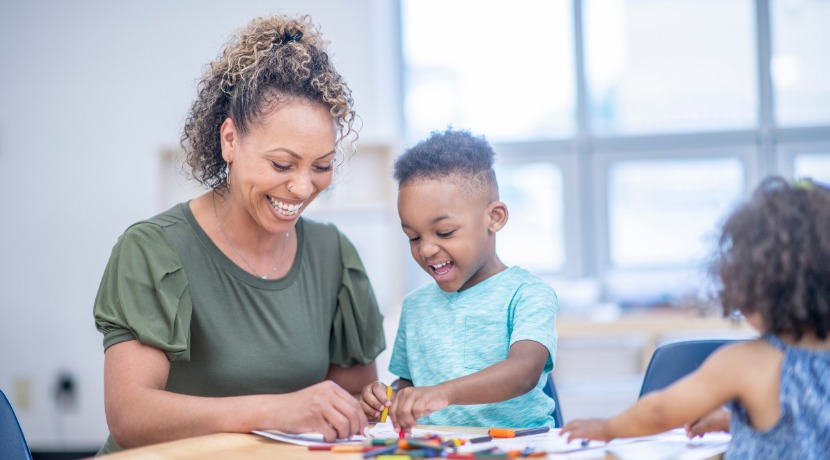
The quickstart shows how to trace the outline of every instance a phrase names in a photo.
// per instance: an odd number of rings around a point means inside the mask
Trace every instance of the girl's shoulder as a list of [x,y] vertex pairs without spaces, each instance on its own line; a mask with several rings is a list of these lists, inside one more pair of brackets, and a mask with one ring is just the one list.
[[[739,340],[732,344],[726,345],[713,352],[713,358],[721,357],[720,359],[731,361],[737,361],[741,362],[747,359],[778,356],[782,355],[782,350],[763,338],[755,338],[757,339]],[[753,364],[751,361],[746,364]]]
[[706,361],[709,366],[724,374],[739,380],[746,378],[752,379],[757,377],[759,373],[773,372],[779,369],[784,355],[783,351],[763,339],[759,338],[743,341],[737,341],[733,344],[726,345],[714,351]]

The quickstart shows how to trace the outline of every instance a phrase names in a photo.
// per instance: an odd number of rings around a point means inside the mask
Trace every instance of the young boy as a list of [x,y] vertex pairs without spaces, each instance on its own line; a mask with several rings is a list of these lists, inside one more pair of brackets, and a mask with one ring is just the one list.
[[551,414],[555,402],[542,391],[549,373],[553,368],[556,349],[555,319],[557,311],[557,298],[553,289],[539,278],[518,267],[507,267],[496,254],[495,234],[507,223],[508,210],[500,200],[493,166],[494,152],[485,139],[463,131],[436,132],[402,154],[396,161],[394,175],[399,185],[398,208],[402,229],[409,239],[413,258],[435,281],[412,292],[405,298],[389,370],[400,377],[392,386],[397,389],[391,401],[386,396],[386,386],[377,381],[363,389],[361,404],[369,418],[377,418],[385,406],[396,430],[408,433],[415,424],[455,426],[516,427],[555,426]]

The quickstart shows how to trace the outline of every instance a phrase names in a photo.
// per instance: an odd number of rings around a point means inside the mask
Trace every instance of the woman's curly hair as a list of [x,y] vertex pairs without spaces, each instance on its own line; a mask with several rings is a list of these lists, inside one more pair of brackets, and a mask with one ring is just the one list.
[[259,122],[273,110],[275,105],[295,98],[320,103],[327,107],[338,128],[337,146],[340,151],[352,152],[357,139],[356,116],[350,89],[333,65],[326,51],[327,42],[309,16],[294,17],[275,16],[255,19],[237,33],[217,59],[209,65],[198,86],[198,95],[192,106],[181,136],[181,143],[194,178],[207,187],[216,188],[225,182],[227,172],[220,145],[220,127],[229,116],[243,135],[247,133],[251,125]]
[[779,177],[769,177],[760,184],[749,201],[737,208],[728,218],[723,227],[715,260],[711,268],[718,283],[718,293],[725,315],[761,313],[766,331],[776,335],[787,334],[798,340],[806,333],[811,332],[821,339],[826,339],[830,328],[830,189],[809,179],[803,179],[790,183]]

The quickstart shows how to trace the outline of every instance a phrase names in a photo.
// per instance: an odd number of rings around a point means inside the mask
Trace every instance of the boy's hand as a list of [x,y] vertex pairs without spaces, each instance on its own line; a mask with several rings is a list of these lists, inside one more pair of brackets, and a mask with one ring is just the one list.
[[614,438],[608,432],[608,421],[605,419],[585,419],[583,420],[575,420],[565,424],[562,429],[560,435],[568,434],[568,442],[577,439],[584,439],[605,441],[609,441]]
[[368,419],[377,420],[385,407],[391,406],[391,400],[386,396],[387,386],[380,382],[374,382],[364,387],[361,393],[360,404]]
[[410,433],[412,428],[416,425],[418,419],[446,407],[450,404],[449,396],[445,390],[439,385],[435,386],[415,387],[402,388],[396,394],[394,402],[389,412],[396,430],[402,431],[406,434]]

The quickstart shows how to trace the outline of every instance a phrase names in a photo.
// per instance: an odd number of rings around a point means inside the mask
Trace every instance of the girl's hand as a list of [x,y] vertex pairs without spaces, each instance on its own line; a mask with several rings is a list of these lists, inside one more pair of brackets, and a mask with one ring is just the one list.
[[685,424],[684,426],[687,436],[691,439],[698,436],[702,436],[706,433],[711,432],[729,432],[731,417],[731,413],[723,408],[720,408],[713,411],[694,422]]
[[374,382],[363,388],[360,397],[360,404],[365,415],[372,420],[377,420],[385,407],[391,406],[392,402],[386,395],[387,390],[387,386],[380,382]]
[[416,387],[409,387],[398,390],[393,403],[390,409],[389,414],[392,418],[394,428],[398,431],[402,431],[406,434],[410,433],[412,428],[417,424],[417,420],[434,412],[442,409],[450,405],[449,394],[439,385],[434,386]]
[[568,442],[577,439],[584,439],[605,441],[609,441],[614,438],[608,433],[608,423],[607,419],[584,419],[571,421],[565,424],[562,429],[560,435],[568,434]]

